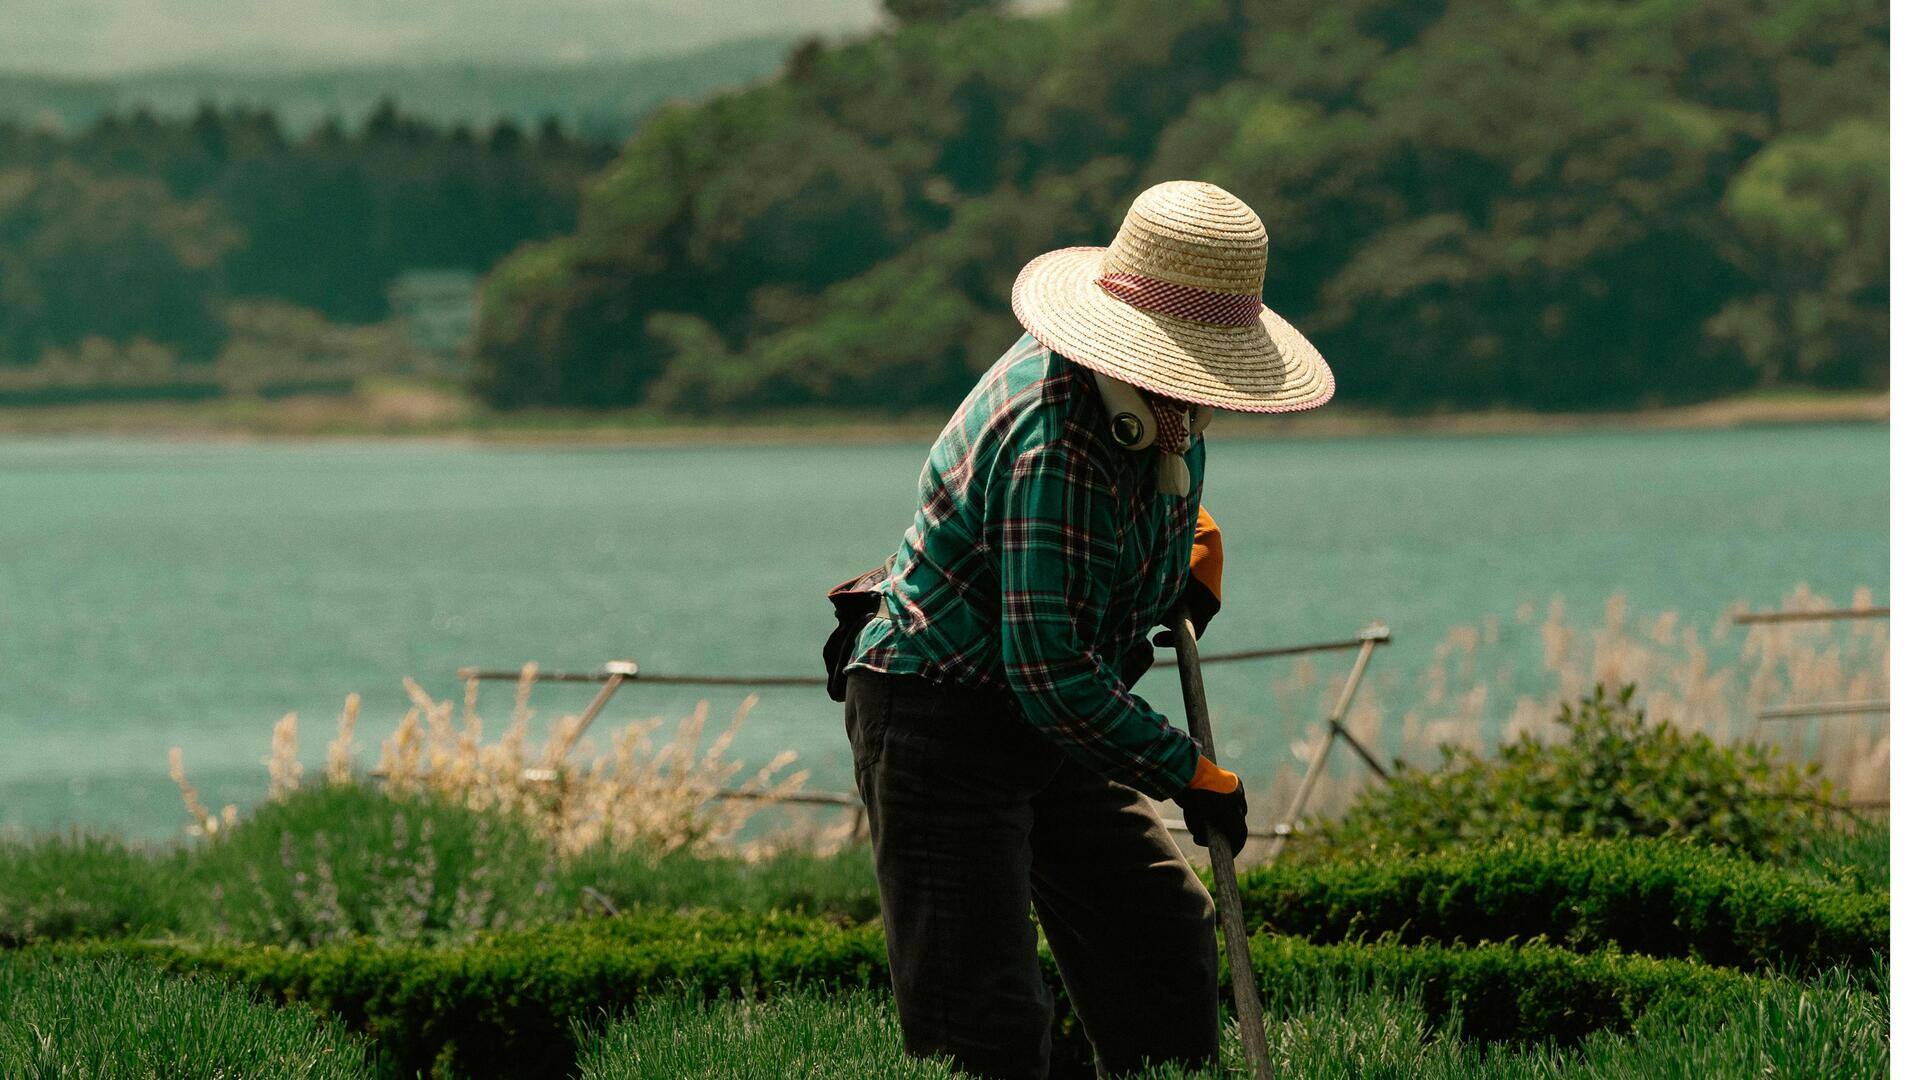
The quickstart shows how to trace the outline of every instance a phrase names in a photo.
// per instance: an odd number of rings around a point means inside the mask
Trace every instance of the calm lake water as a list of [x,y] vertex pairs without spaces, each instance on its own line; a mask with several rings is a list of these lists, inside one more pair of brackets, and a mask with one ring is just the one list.
[[[306,758],[318,762],[346,693],[364,693],[362,760],[406,707],[400,679],[411,674],[439,698],[457,696],[460,665],[586,668],[620,657],[656,670],[811,675],[828,618],[823,589],[885,557],[910,519],[923,445],[542,449],[380,444],[199,445],[117,440],[0,440],[0,829],[18,831],[81,823],[163,837],[184,820],[165,769],[168,746],[182,746],[189,773],[214,805],[260,796],[271,723],[290,710],[301,714]],[[1883,425],[1720,431],[1278,441],[1218,440],[1206,500],[1229,540],[1228,606],[1205,645],[1220,650],[1346,636],[1375,616],[1391,622],[1396,639],[1375,668],[1386,704],[1410,689],[1447,628],[1564,596],[1578,622],[1595,622],[1608,595],[1707,622],[1737,599],[1768,607],[1801,581],[1842,602],[1857,585],[1887,595],[1889,438]],[[823,789],[850,784],[839,710],[815,690],[766,693],[737,746],[750,763],[792,746]],[[1314,718],[1272,715],[1273,665],[1215,667],[1208,678],[1229,761],[1259,775]],[[696,695],[629,686],[604,720],[682,714]],[[546,717],[581,708],[591,688],[552,686],[535,697]],[[511,686],[492,685],[480,702],[496,731],[510,711]],[[1179,709],[1172,677],[1155,672],[1143,689],[1164,710]],[[730,712],[740,694],[720,690],[713,704]],[[1532,647],[1518,634],[1501,648]]]

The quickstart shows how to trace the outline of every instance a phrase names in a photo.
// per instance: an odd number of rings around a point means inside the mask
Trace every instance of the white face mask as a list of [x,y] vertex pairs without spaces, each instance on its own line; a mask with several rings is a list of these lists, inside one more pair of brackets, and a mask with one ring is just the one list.
[[[1097,372],[1092,372],[1109,420],[1109,435],[1117,445],[1129,450],[1140,451],[1154,448],[1159,433],[1158,425],[1143,393],[1137,388]],[[1191,489],[1191,474],[1182,455],[1192,444],[1192,438],[1202,432],[1212,418],[1213,408],[1205,406],[1189,407],[1187,418],[1188,437],[1179,445],[1179,453],[1162,453],[1156,489],[1165,494],[1186,495]]]

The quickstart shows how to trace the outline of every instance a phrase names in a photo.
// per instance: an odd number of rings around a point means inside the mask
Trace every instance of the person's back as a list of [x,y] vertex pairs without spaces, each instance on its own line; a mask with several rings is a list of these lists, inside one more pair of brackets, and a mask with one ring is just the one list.
[[[895,1000],[908,1052],[948,1057],[974,1076],[1034,1080],[1046,1076],[1054,1004],[1040,977],[1032,912],[1036,911],[1079,1017],[1109,1075],[1161,1061],[1204,1068],[1218,1052],[1218,976],[1211,901],[1148,797],[1174,799],[1198,843],[1220,835],[1236,854],[1246,838],[1246,798],[1238,777],[1200,755],[1192,739],[1130,689],[1152,655],[1146,634],[1177,605],[1218,610],[1220,536],[1199,504],[1207,452],[1199,435],[1211,407],[1274,412],[1314,407],[1332,394],[1331,375],[1315,350],[1260,301],[1266,256],[1265,228],[1245,205],[1214,186],[1176,181],[1141,195],[1110,248],[1057,250],[1032,261],[1014,285],[1013,312],[1028,333],[985,373],[929,451],[913,522],[872,597],[866,575],[833,594],[845,621],[826,652],[845,689],[847,734],[873,841]],[[870,609],[879,608],[842,655],[847,633]]]
[[921,475],[919,508],[881,588],[882,614],[866,627],[854,649],[854,668],[924,676],[937,683],[1012,694],[1028,719],[1077,757],[1090,756],[1147,790],[1169,794],[1185,786],[1196,753],[1189,738],[1125,689],[1124,659],[1144,645],[1149,631],[1180,597],[1185,585],[1206,454],[1197,437],[1185,454],[1194,482],[1188,494],[1164,497],[1155,491],[1152,460],[1114,447],[1093,377],[1025,335],[987,371],[937,439]]

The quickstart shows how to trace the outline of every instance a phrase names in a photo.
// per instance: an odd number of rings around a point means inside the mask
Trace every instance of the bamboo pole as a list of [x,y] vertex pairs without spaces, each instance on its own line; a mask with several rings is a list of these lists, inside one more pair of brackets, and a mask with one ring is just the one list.
[[1305,776],[1280,824],[1286,830],[1281,836],[1288,836],[1297,828],[1310,796],[1338,738],[1344,737],[1377,775],[1385,776],[1385,770],[1366,748],[1344,728],[1344,721],[1376,645],[1391,640],[1386,627],[1377,623],[1362,632],[1360,651],[1332,711],[1329,715],[1327,730],[1315,753]]
[[[642,673],[632,662],[610,662],[599,671],[577,672],[536,672],[535,682],[581,682],[602,683],[616,674],[625,682],[658,685],[764,687],[800,688],[826,686],[825,676],[797,675],[743,676],[672,673]],[[1372,628],[1354,637],[1330,641],[1225,652],[1204,657],[1199,662],[1203,664],[1229,663],[1362,648],[1370,641],[1382,642],[1384,637],[1369,637]],[[456,673],[461,680],[518,681],[524,676],[522,670],[463,667]]]
[[1732,621],[1737,624],[1745,625],[1796,622],[1862,619],[1890,619],[1890,607],[1826,609],[1807,611],[1771,611],[1751,612],[1735,615]]

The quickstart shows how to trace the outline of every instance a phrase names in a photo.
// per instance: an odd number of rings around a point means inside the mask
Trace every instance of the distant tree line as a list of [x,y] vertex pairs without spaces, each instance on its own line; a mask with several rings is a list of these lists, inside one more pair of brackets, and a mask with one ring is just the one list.
[[1345,399],[1391,408],[1631,406],[1772,385],[1885,386],[1888,361],[1888,9],[1880,0],[1270,0],[1078,0],[1059,13],[1015,19],[968,0],[891,0],[901,25],[858,42],[798,48],[777,80],[706,103],[659,111],[587,190],[578,229],[512,254],[485,282],[476,349],[476,386],[490,402],[724,410],[813,402],[889,407],[950,404],[1017,332],[1005,297],[1023,260],[1060,244],[1105,243],[1135,192],[1164,178],[1206,178],[1232,189],[1263,214],[1273,241],[1266,300],[1309,332],[1332,360]]
[[121,342],[145,339],[192,359],[213,355],[228,330],[221,308],[235,298],[287,301],[341,322],[371,322],[387,315],[387,286],[401,271],[419,266],[486,270],[524,241],[564,233],[575,227],[581,184],[614,155],[610,143],[577,139],[551,120],[531,131],[506,121],[485,129],[425,124],[386,102],[352,129],[334,120],[297,139],[287,136],[271,110],[203,108],[190,117],[164,120],[145,110],[105,116],[83,132],[67,136],[0,123],[0,363],[31,363],[45,352],[92,338]]

